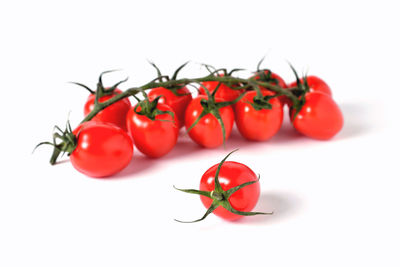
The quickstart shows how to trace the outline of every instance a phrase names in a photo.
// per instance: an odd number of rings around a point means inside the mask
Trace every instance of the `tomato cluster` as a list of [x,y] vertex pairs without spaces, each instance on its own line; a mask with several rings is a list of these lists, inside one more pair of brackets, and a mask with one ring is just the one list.
[[[145,155],[152,158],[162,157],[171,151],[177,142],[180,128],[184,126],[190,138],[196,143],[206,148],[214,148],[222,145],[229,137],[235,122],[240,135],[251,141],[264,141],[273,137],[280,130],[284,116],[284,106],[289,106],[289,116],[294,127],[297,131],[309,137],[324,140],[330,139],[340,131],[343,125],[343,117],[340,109],[333,99],[330,87],[321,79],[315,76],[307,76],[300,79],[292,67],[297,81],[288,84],[277,74],[267,69],[258,68],[254,75],[246,79],[234,78],[231,73],[216,71],[201,79],[176,79],[178,72],[184,65],[179,68],[171,78],[162,75],[157,67],[153,64],[159,76],[144,87],[150,90],[148,94],[142,89],[130,89],[124,92],[117,88],[123,81],[117,83],[113,86],[105,88],[102,82],[102,76],[105,72],[101,74],[95,91],[79,83],[75,83],[91,91],[84,106],[85,121],[73,131],[61,131],[54,134],[54,152],[51,160],[53,164],[61,152],[68,152],[74,167],[79,171],[89,176],[104,177],[112,175],[127,166],[131,160],[134,146]],[[197,95],[191,93],[186,86],[195,82],[199,85]],[[137,104],[133,106],[128,98],[130,95],[136,98]],[[145,98],[141,100],[134,95],[141,92]]]
[[[330,87],[321,79],[315,76],[307,76],[299,78],[292,66],[296,80],[288,84],[277,74],[267,69],[258,69],[252,76],[247,78],[232,77],[234,70],[229,73],[224,69],[211,71],[209,75],[198,79],[177,79],[177,74],[186,64],[182,65],[171,77],[162,75],[157,67],[152,63],[159,75],[156,79],[143,86],[122,91],[117,88],[125,79],[108,88],[103,86],[101,73],[95,92],[85,85],[76,82],[90,92],[84,107],[84,120],[73,131],[68,121],[65,131],[57,127],[52,142],[42,142],[54,146],[51,164],[55,163],[60,154],[67,153],[74,168],[88,176],[95,177],[108,177],[122,170],[131,162],[135,147],[146,156],[156,158],[164,156],[173,149],[178,140],[180,128],[184,127],[190,138],[199,145],[206,148],[220,147],[229,137],[235,123],[240,134],[249,141],[262,141],[269,140],[280,130],[284,117],[284,106],[288,107],[290,119],[295,130],[306,136],[321,140],[328,140],[337,134],[343,126],[343,116],[339,107],[333,99]],[[235,220],[243,216],[270,213],[251,212],[258,200],[260,192],[259,179],[247,166],[237,162],[225,162],[231,152],[220,163],[213,166],[201,177],[200,190],[188,189],[178,189],[185,192],[201,195],[201,200],[208,210],[201,220],[212,212],[226,220]],[[198,84],[198,94],[190,92],[187,85]],[[133,107],[128,97],[133,96],[137,102]],[[137,93],[142,93],[143,99],[136,97]],[[150,89],[149,94],[144,91]]]

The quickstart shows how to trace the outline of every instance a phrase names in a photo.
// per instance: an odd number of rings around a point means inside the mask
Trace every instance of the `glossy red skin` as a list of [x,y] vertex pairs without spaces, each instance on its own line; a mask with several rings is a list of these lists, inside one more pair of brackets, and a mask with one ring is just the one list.
[[[223,100],[224,101],[232,101],[239,97],[243,91],[244,90],[235,90],[222,83],[221,84],[218,88],[218,90],[215,95],[215,97]],[[204,87],[206,87],[211,94],[217,87],[219,83],[220,82],[214,81],[208,81],[202,83]],[[200,86],[199,90],[199,94],[202,95],[206,96],[207,95],[204,88]]]
[[333,137],[342,129],[344,122],[342,113],[339,107],[333,99],[328,94],[317,92],[310,93],[307,93],[305,97],[306,101],[304,105],[294,120],[293,121],[294,114],[294,110],[291,110],[292,123],[296,130],[305,135],[312,138],[322,140],[327,140]]
[[[222,128],[217,119],[211,114],[207,114],[188,132],[189,136],[193,141],[202,146],[208,148],[214,148],[219,146],[223,144],[223,139]],[[203,110],[203,108],[200,103],[201,99],[207,99],[207,97],[200,95],[192,100],[188,106],[186,110],[185,117],[185,126],[187,130],[196,120],[199,116]],[[233,110],[230,105],[219,109],[220,114],[225,127],[225,141],[229,138],[233,125],[234,121],[234,115]],[[224,100],[216,98],[216,102],[221,102]]]
[[[147,156],[153,158],[157,158],[163,156],[172,150],[177,141],[179,129],[176,120],[169,114],[156,115],[155,121],[150,119],[144,115],[140,115],[135,112],[133,107],[131,108],[127,115],[126,121],[128,130],[134,140],[135,145],[138,149],[140,151]],[[164,104],[159,103],[156,107],[160,110],[173,112],[172,108]],[[140,111],[140,106],[137,110]],[[167,120],[165,121],[159,121],[161,120]]]
[[[102,122],[111,123],[121,128],[126,131],[126,115],[130,108],[131,108],[131,104],[128,98],[125,98],[117,102],[100,111],[91,121],[97,121]],[[84,116],[86,116],[94,109],[95,96],[94,94],[90,94],[84,106]],[[104,96],[99,99],[99,102],[104,102],[108,100],[116,95],[121,93],[122,91],[115,89],[113,93],[109,95]]]
[[[249,140],[256,141],[264,141],[269,139],[277,133],[281,127],[283,120],[283,106],[281,102],[278,98],[273,98],[268,102],[272,105],[272,109],[255,110],[250,103],[253,103],[253,99],[257,94],[254,90],[246,93],[244,97],[235,105],[235,118],[238,129],[242,136]],[[270,92],[263,89],[262,94],[265,95],[274,95]]]
[[[221,186],[224,191],[244,183],[257,180],[257,176],[250,168],[243,164],[231,161],[228,161],[223,163],[220,171],[218,180]],[[258,201],[260,193],[260,187],[259,182],[246,186],[232,194],[228,200],[232,207],[237,210],[249,212],[255,207]],[[217,168],[219,164],[216,164],[206,171],[203,175],[200,182],[200,191],[213,191],[215,187],[214,179]],[[244,216],[232,213],[219,205],[213,212],[216,215],[227,220],[236,220]],[[200,197],[202,202],[207,209],[208,209],[213,201],[209,198],[201,195]]]
[[157,97],[161,95],[162,97],[160,98],[158,103],[165,104],[171,107],[177,116],[179,129],[184,125],[184,121],[185,111],[188,105],[192,99],[192,97],[189,90],[185,87],[178,89],[177,92],[178,94],[182,94],[181,96],[175,95],[172,91],[162,87],[152,89],[149,93],[148,96],[151,101]]
[[75,169],[88,176],[95,177],[105,177],[110,176],[124,169],[131,161],[133,154],[133,144],[131,139],[127,133],[120,128],[112,124],[91,121],[82,124],[76,128],[73,132],[77,137],[77,145],[75,149],[70,155],[70,160]]
[[[318,77],[316,76],[307,76],[307,82],[309,86],[310,90],[309,92],[319,92],[324,93],[330,96],[332,96],[332,92],[330,88],[327,83]],[[293,82],[288,85],[289,88],[297,87],[297,86],[296,82]],[[302,84],[304,81],[303,77],[300,81]]]

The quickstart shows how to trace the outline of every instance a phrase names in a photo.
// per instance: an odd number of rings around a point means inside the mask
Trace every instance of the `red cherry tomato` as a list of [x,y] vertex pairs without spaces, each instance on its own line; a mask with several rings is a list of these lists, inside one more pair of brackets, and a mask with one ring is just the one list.
[[[126,115],[130,108],[131,108],[131,104],[128,98],[125,98],[117,102],[100,111],[91,121],[97,121],[102,122],[111,123],[121,128],[126,131]],[[84,107],[84,116],[86,116],[94,109],[95,96],[94,94],[89,95]],[[99,99],[99,102],[104,102],[118,94],[119,94],[123,91],[116,89],[112,94],[104,96]]]
[[337,134],[343,127],[343,116],[341,110],[332,98],[328,94],[317,92],[306,93],[305,99],[305,103],[293,121],[294,113],[295,113],[293,109],[291,111],[291,116],[293,125],[297,131],[307,136],[315,139],[326,140],[331,138]]
[[[217,147],[223,144],[223,140],[222,128],[215,116],[209,113],[199,120],[199,121],[188,133],[190,138],[198,144],[204,147],[208,148],[212,148]],[[198,96],[191,101],[186,110],[185,117],[185,125],[186,129],[189,129],[203,111],[203,108],[200,103],[202,99],[207,99],[207,96]],[[219,109],[220,115],[224,124],[225,132],[225,141],[229,138],[233,125],[234,121],[234,114],[231,106],[227,106]],[[223,100],[215,98],[216,102],[223,102]]]
[[[324,93],[330,96],[332,96],[332,93],[330,88],[327,83],[318,77],[316,76],[307,76],[307,83],[309,86],[310,91],[308,92],[319,92]],[[293,82],[287,86],[290,88],[295,87],[297,86],[296,82]],[[304,79],[300,79],[301,84],[302,83],[304,83]]]
[[[219,87],[218,86],[218,91],[216,92],[215,97],[223,100],[224,101],[232,101],[239,97],[242,92],[242,90],[235,90],[222,83],[221,83]],[[208,82],[203,82],[202,85],[207,88],[210,93],[212,93],[217,87],[220,82],[214,81],[206,81]],[[207,95],[204,88],[201,86],[199,89],[199,94],[202,95],[206,96]]]
[[[164,104],[158,104],[157,109],[164,111],[169,111],[174,113],[173,118],[170,114],[162,114],[155,116],[155,120],[152,120],[145,115],[141,115],[135,112],[134,108],[131,108],[127,115],[126,121],[128,130],[134,140],[135,146],[144,154],[153,158],[157,158],[169,153],[175,145],[177,141],[179,129],[175,117],[176,119],[175,113],[173,112],[172,108]],[[138,112],[142,109],[138,106]]]
[[93,177],[104,177],[112,175],[120,171],[130,163],[133,153],[133,144],[131,139],[127,133],[120,128],[112,124],[91,121],[82,124],[75,129],[73,133],[77,138],[77,145],[75,149],[70,155],[70,159],[72,164],[77,170],[86,175]]
[[[232,188],[247,182],[254,181],[258,179],[255,173],[250,168],[243,164],[231,161],[225,161],[221,167],[218,180],[223,190],[226,191]],[[256,206],[260,193],[260,186],[258,182],[242,188],[231,195],[228,200],[233,208],[239,211],[251,211]],[[215,180],[214,178],[219,164],[216,164],[208,169],[203,175],[200,182],[200,191],[213,191],[215,187]],[[232,213],[221,206],[219,206],[212,212],[216,215],[227,220],[235,220],[240,218],[243,216]],[[205,196],[200,195],[200,198],[206,208],[209,208],[213,200]]]
[[[253,100],[257,94],[254,90],[246,93],[244,97],[235,105],[235,114],[236,124],[241,135],[247,139],[257,141],[261,141],[268,140],[278,132],[281,127],[283,119],[283,106],[278,98],[273,98],[268,101],[272,105],[272,109],[265,109],[257,110],[249,103],[254,103]],[[266,90],[262,90],[263,96],[274,94]]]
[[153,101],[156,97],[161,96],[158,103],[165,104],[171,107],[177,116],[178,126],[180,129],[184,124],[184,116],[186,108],[192,99],[190,92],[186,87],[181,88],[177,90],[177,93],[182,95],[175,95],[172,91],[162,87],[158,87],[151,90],[148,95],[150,101]]

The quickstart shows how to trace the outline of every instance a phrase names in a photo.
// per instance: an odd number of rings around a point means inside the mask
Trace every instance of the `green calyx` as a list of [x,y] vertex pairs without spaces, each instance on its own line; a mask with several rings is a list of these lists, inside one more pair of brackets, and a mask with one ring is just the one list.
[[74,151],[77,145],[77,137],[72,133],[72,129],[68,120],[64,132],[60,127],[56,126],[54,128],[53,138],[52,142],[42,142],[37,145],[34,149],[34,152],[39,146],[44,145],[49,145],[53,146],[53,151],[52,155],[50,159],[50,164],[53,165],[55,164],[57,160],[61,153],[61,156],[67,153],[68,156]]
[[306,94],[310,91],[310,88],[307,81],[307,77],[305,74],[303,77],[303,81],[302,83],[294,67],[289,63],[290,67],[292,70],[296,78],[296,88],[294,88],[290,89],[293,94],[298,97],[298,101],[297,102],[293,102],[293,107],[292,107],[295,111],[295,113],[292,120],[294,120],[304,105],[306,100],[305,99]]
[[276,95],[268,96],[260,96],[257,95],[253,98],[253,102],[248,102],[254,109],[258,111],[264,109],[272,109],[272,105],[268,102],[273,98],[277,96]]
[[244,187],[258,182],[260,178],[254,181],[247,182],[232,188],[226,191],[223,190],[221,185],[220,185],[218,177],[223,164],[231,154],[238,150],[238,148],[228,154],[219,164],[215,175],[214,180],[215,187],[213,191],[203,191],[192,189],[181,189],[174,187],[176,189],[183,192],[193,194],[202,195],[209,198],[213,200],[210,206],[204,215],[200,218],[196,220],[192,221],[185,221],[175,220],[182,223],[191,223],[198,222],[203,220],[218,207],[221,206],[230,212],[235,214],[244,216],[265,215],[272,215],[273,212],[268,213],[260,212],[249,212],[239,211],[233,208],[229,202],[229,198],[236,192]]
[[108,70],[110,71],[105,71],[100,74],[96,88],[96,90],[93,90],[91,89],[87,86],[81,83],[75,82],[70,82],[84,88],[91,94],[96,95],[96,103],[99,101],[97,100],[104,96],[113,94],[115,90],[121,84],[127,81],[129,79],[127,78],[118,82],[112,86],[108,88],[105,88],[102,79],[103,75],[109,73],[117,71],[118,70]]
[[264,57],[258,62],[257,66],[257,70],[255,74],[255,76],[258,76],[257,80],[264,82],[275,84],[279,85],[279,81],[275,78],[272,77],[272,73],[270,69],[261,69],[261,66],[264,61],[265,57]]
[[[169,114],[175,121],[174,114],[174,113],[170,111],[163,111],[157,108],[157,106],[159,101],[162,96],[158,96],[152,101],[148,98],[147,94],[142,90],[142,93],[145,99],[143,100],[138,99],[135,95],[133,95],[134,97],[138,102],[134,109],[135,113],[145,116],[150,119],[154,121],[158,115],[167,114]],[[140,106],[140,111],[139,109]]]
[[215,99],[215,95],[219,88],[222,83],[220,82],[212,93],[209,92],[209,91],[203,84],[199,83],[200,85],[205,91],[207,95],[207,99],[201,99],[200,103],[203,108],[203,110],[201,113],[193,123],[187,130],[187,132],[190,132],[197,124],[202,118],[208,114],[212,114],[218,121],[221,127],[222,131],[223,138],[223,142],[225,145],[225,139],[226,131],[224,123],[220,114],[219,108],[220,109],[224,107],[230,106],[238,102],[244,95],[244,93],[242,94],[234,100],[232,101],[216,102]]

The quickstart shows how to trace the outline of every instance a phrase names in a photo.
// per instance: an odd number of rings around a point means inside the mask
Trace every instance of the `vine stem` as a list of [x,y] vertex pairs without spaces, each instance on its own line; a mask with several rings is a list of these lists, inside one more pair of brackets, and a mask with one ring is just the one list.
[[116,102],[127,97],[135,95],[143,90],[146,90],[158,87],[163,87],[167,88],[169,87],[184,86],[193,83],[198,83],[210,81],[215,81],[225,83],[232,83],[230,84],[240,83],[251,86],[251,84],[256,84],[260,86],[264,87],[278,94],[287,96],[293,103],[297,103],[299,101],[296,95],[293,94],[291,90],[295,88],[284,89],[279,86],[269,83],[256,80],[251,78],[247,79],[234,77],[224,76],[219,76],[209,75],[204,77],[198,78],[185,78],[177,80],[159,81],[153,81],[146,84],[140,87],[136,87],[130,88],[123,92],[115,96],[104,102],[100,102],[96,103],[93,109],[81,122],[81,123],[89,121],[98,113],[102,110]]

